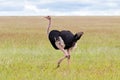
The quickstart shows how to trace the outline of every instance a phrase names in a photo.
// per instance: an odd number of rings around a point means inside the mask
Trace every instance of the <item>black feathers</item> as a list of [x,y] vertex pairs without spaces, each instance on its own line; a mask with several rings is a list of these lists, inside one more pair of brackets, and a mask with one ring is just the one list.
[[74,46],[75,45],[75,41],[76,43],[78,39],[79,40],[83,33],[83,32],[76,33],[75,35],[73,34],[69,31],[63,30],[64,31],[52,30],[49,34],[49,39],[52,45],[55,49],[58,49],[56,45],[55,46],[55,41],[58,40],[59,37],[61,37],[64,42],[65,46],[64,49],[68,49]]
[[50,41],[52,45],[55,49],[58,49],[56,45],[55,44],[56,39],[58,39],[60,35],[60,31],[56,30],[52,30],[49,34],[49,36],[48,36]]

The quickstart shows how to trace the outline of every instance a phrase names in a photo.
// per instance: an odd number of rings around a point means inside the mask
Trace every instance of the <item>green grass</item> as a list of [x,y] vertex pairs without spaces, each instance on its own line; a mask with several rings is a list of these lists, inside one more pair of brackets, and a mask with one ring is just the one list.
[[[71,56],[71,62],[69,66],[67,64],[67,60],[63,61],[60,68],[56,69],[55,68],[57,65],[57,60],[63,56],[63,52],[56,50],[53,49],[46,36],[46,28],[47,22],[41,17],[1,17],[1,21],[3,21],[4,22],[0,22],[0,80],[120,80],[120,35],[119,33],[120,29],[119,25],[120,25],[119,21],[120,19],[119,17],[78,17],[80,18],[74,17],[53,17],[54,21],[53,28],[58,24],[61,22],[63,26],[63,27],[57,28],[61,30],[61,29],[65,26],[70,23],[71,25],[66,27],[65,28],[65,29],[69,29],[74,32],[80,31],[84,31],[84,34],[80,40],[79,42],[78,40],[77,48],[72,51]],[[76,23],[75,24],[71,24],[71,23],[72,19],[74,21],[72,23]],[[76,28],[70,27],[72,26],[76,26]],[[79,23],[79,20],[84,21]],[[90,19],[90,21],[86,20]],[[62,22],[64,19],[64,23]],[[75,21],[76,19],[78,22]],[[103,22],[101,21],[104,20]]]

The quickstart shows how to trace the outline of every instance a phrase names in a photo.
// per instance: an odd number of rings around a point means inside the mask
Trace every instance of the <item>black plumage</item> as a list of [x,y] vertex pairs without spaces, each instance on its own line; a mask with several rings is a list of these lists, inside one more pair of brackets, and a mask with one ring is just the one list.
[[48,36],[50,41],[52,45],[55,49],[58,49],[56,45],[55,44],[56,39],[55,41],[55,39],[59,38],[60,34],[60,31],[56,30],[52,30],[49,34],[49,36]]
[[78,36],[76,32],[75,36],[72,32],[66,30],[60,31],[56,30],[52,30],[49,34],[49,39],[52,45],[55,49],[58,49],[55,43],[56,42],[56,38],[57,40],[60,36],[64,42],[65,46],[64,49],[68,49],[74,46],[77,41],[78,40],[79,40],[82,34]]

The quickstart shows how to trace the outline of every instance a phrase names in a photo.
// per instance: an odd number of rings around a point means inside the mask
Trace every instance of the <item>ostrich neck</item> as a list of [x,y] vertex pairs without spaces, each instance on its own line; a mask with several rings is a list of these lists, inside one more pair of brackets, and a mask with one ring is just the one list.
[[51,20],[49,20],[48,29],[47,30],[47,34],[49,34],[49,30],[51,26]]

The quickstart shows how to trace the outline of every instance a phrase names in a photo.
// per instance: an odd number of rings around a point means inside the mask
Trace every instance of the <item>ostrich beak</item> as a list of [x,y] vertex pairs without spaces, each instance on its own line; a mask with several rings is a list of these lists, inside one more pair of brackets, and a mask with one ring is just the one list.
[[49,20],[51,20],[51,17],[49,16],[45,16],[47,17],[43,17]]

